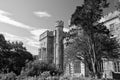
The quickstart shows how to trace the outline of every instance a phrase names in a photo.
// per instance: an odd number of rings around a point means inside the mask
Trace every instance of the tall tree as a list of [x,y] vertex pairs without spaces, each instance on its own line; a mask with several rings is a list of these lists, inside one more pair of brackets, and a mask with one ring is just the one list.
[[[108,5],[107,0],[84,0],[84,4],[82,6],[78,6],[75,11],[72,15],[71,19],[71,23],[70,27],[76,26],[76,28],[70,30],[69,33],[70,35],[68,40],[72,41],[72,43],[70,47],[72,47],[76,53],[74,55],[78,54],[77,55],[77,58],[84,61],[87,66],[93,77],[97,77],[100,76],[100,63],[101,65],[102,58],[118,58],[119,50],[120,47],[115,38],[110,38],[109,31],[103,24],[104,23],[98,23],[99,21],[103,15],[103,8],[104,8],[108,7],[109,3]],[[83,35],[81,35],[81,30],[82,32]],[[71,48],[70,50],[72,50]]]

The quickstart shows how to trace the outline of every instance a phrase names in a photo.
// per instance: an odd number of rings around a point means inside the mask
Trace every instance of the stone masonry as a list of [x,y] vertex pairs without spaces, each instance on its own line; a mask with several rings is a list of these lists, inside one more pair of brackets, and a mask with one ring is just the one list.
[[40,43],[39,56],[39,60],[40,60],[50,63],[55,63],[58,68],[62,70],[63,70],[64,51],[63,52],[64,47],[63,40],[64,34],[63,29],[64,25],[63,21],[59,20],[61,21],[57,21],[56,23],[55,30],[54,31],[50,31],[48,30],[44,32],[44,33],[40,35],[40,40],[39,38]]

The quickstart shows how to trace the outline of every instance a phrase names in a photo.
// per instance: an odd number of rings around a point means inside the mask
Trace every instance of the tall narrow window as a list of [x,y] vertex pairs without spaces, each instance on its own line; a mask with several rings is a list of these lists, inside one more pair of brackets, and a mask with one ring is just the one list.
[[103,62],[101,62],[100,65],[100,72],[103,72]]
[[114,27],[114,23],[113,23],[111,24],[110,25],[110,35],[113,36],[114,36],[114,29],[115,31]]
[[118,64],[118,72],[120,72],[120,62],[116,63]]
[[69,74],[71,74],[71,65],[69,64],[68,66],[69,70]]
[[117,65],[115,61],[114,65],[114,69],[116,73],[117,71]]
[[110,24],[110,31],[114,31],[114,23],[112,24]]
[[74,73],[80,73],[81,71],[81,65],[80,61],[76,61],[74,64]]
[[116,61],[115,63],[114,61],[114,68],[115,72],[120,72],[120,61]]
[[41,49],[39,49],[39,57],[41,60]]

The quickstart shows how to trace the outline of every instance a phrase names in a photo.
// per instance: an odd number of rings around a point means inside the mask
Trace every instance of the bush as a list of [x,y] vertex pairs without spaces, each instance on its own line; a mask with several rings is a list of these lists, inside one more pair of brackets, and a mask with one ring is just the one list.
[[35,76],[39,76],[44,72],[48,71],[51,76],[60,75],[62,74],[62,71],[56,68],[54,64],[44,63],[46,62],[41,62],[37,60],[32,62],[27,63],[25,68],[21,71],[21,75],[24,75],[34,77]]
[[0,80],[16,80],[16,74],[12,72],[10,73],[4,74],[0,74]]
[[70,75],[67,75],[60,77],[60,80],[71,80],[71,76]]
[[114,80],[112,79],[95,79],[88,77],[80,77],[82,76],[78,77],[69,75],[65,75],[61,77],[60,80]]

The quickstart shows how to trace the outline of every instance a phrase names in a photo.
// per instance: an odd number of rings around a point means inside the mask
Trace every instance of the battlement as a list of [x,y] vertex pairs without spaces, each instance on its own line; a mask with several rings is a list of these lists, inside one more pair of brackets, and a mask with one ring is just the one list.
[[64,23],[62,20],[58,20],[58,22],[57,20],[55,26],[58,27],[62,27],[63,29]]
[[53,36],[53,31],[46,30],[48,31],[43,32],[40,36],[39,40],[41,40],[48,36]]

